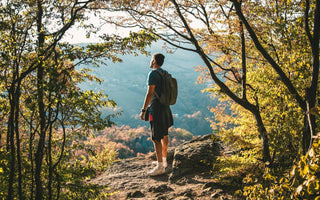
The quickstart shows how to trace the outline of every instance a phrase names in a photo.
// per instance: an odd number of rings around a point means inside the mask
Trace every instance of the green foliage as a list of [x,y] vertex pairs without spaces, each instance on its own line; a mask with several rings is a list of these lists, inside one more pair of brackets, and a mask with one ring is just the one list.
[[96,199],[103,195],[112,195],[105,192],[101,192],[105,189],[105,186],[101,186],[93,184],[87,183],[89,180],[106,169],[106,167],[114,161],[116,156],[116,152],[111,148],[106,147],[104,150],[98,149],[92,149],[89,147],[85,148],[88,153],[85,157],[83,154],[79,154],[79,146],[73,145],[74,147],[71,149],[69,157],[66,158],[66,162],[63,162],[60,166],[59,173],[61,180],[60,184],[63,189],[63,191],[60,198],[63,199]]
[[235,155],[218,157],[215,163],[213,163],[213,172],[215,173],[224,174],[224,176],[229,175],[241,174],[245,173],[248,168],[250,168],[255,165],[257,161],[256,161],[252,155],[247,155],[251,152],[242,152],[241,156],[236,154]]
[[7,184],[8,174],[9,169],[8,162],[9,156],[7,152],[2,148],[0,146],[0,199],[5,199],[6,193],[8,191],[4,190],[7,188]]
[[106,146],[105,149],[98,153],[96,153],[89,157],[89,160],[85,162],[87,163],[90,163],[97,172],[101,172],[104,170],[115,160],[117,156],[117,152],[109,147],[108,147],[106,143],[107,148]]
[[[287,170],[282,174],[277,173],[276,171],[269,168],[262,167],[261,169],[265,169],[262,176],[256,176],[259,174],[252,174],[244,179],[246,186],[244,187],[243,194],[247,199],[320,199],[320,175],[320,161],[319,157],[320,153],[319,149],[320,143],[320,139],[313,144],[311,148],[306,155],[302,156],[296,161],[291,170]],[[261,178],[259,181],[255,181],[260,177]]]
[[[99,1],[71,1],[67,0],[55,1],[21,1],[12,0],[0,2],[0,81],[0,120],[0,175],[1,187],[0,194],[1,198],[14,199],[68,199],[72,198],[81,199],[91,199],[98,196],[98,191],[101,187],[86,185],[83,180],[94,176],[115,160],[116,152],[111,148],[105,148],[97,150],[80,145],[78,140],[88,137],[93,130],[100,130],[113,124],[112,119],[118,112],[106,112],[102,114],[103,110],[113,110],[117,104],[102,91],[81,90],[78,86],[82,81],[102,83],[101,79],[90,74],[88,69],[77,70],[77,66],[81,64],[92,64],[98,68],[101,60],[121,61],[117,55],[133,53],[137,50],[146,54],[145,47],[157,38],[145,32],[132,34],[125,38],[113,36],[99,44],[79,45],[73,45],[61,41],[67,30],[79,22],[81,26],[86,19],[85,13],[98,5]],[[92,153],[84,157],[75,155],[77,151],[82,148]]]
[[[274,71],[254,47],[253,41],[249,37],[246,41],[246,58],[247,81],[246,94],[249,101],[257,103],[266,129],[273,163],[260,163],[261,143],[259,139],[259,130],[252,114],[224,95],[215,84],[206,90],[220,97],[221,104],[217,107],[211,109],[214,115],[211,121],[212,126],[225,142],[234,146],[242,152],[250,152],[248,157],[257,167],[246,171],[246,176],[243,180],[243,184],[248,185],[242,190],[237,191],[247,199],[315,199],[319,194],[313,191],[317,187],[319,176],[312,173],[308,165],[313,165],[307,155],[300,157],[302,150],[301,144],[303,133],[306,127],[304,123],[305,112],[279,77],[279,74]],[[269,1],[263,6],[258,2],[243,3],[242,10],[247,15],[250,22],[257,29],[256,33],[264,46],[289,77],[299,94],[305,95],[305,88],[309,87],[312,76],[312,55],[307,46],[308,41],[302,20],[304,6],[297,6],[293,1],[281,2]],[[241,62],[239,42],[240,38],[235,34],[229,35],[222,35],[211,45],[221,52],[215,61],[219,63],[228,63],[227,68],[229,72],[222,69],[216,69],[216,73],[221,73],[225,78],[225,82],[232,91],[240,96],[244,89],[239,78],[241,67]],[[224,46],[216,43],[223,37],[222,43],[234,49],[234,54],[224,54]],[[292,172],[296,171],[296,175],[290,174],[289,169],[294,165]],[[227,21],[233,26],[237,19]],[[290,18],[283,18],[283,13],[287,14]],[[202,77],[208,77],[205,70]],[[256,12],[255,16],[248,14]],[[301,160],[295,165],[295,160]],[[317,107],[312,110],[316,112]],[[318,121],[320,116],[316,115]]]
[[[236,95],[249,101],[258,106],[267,135],[269,148],[272,155],[272,161],[285,167],[289,167],[302,149],[301,142],[305,127],[304,120],[305,112],[297,102],[295,98],[280,78],[278,74],[256,48],[254,42],[246,30],[244,31],[246,52],[241,52],[241,39],[239,35],[239,18],[231,9],[228,17],[222,14],[223,10],[216,8],[215,14],[225,20],[217,21],[222,27],[213,38],[209,37],[205,43],[205,48],[208,52],[214,50],[215,63],[221,64],[213,68],[217,74],[224,78],[224,82],[232,91]],[[304,96],[305,90],[310,84],[312,68],[312,54],[308,45],[308,40],[303,25],[302,18],[305,5],[297,6],[293,1],[265,1],[264,3],[258,2],[246,2],[242,4],[241,9],[254,29],[263,46],[274,59],[289,78],[300,95]],[[256,118],[253,114],[223,93],[217,84],[212,84],[206,91],[218,97],[221,105],[211,109],[214,115],[211,121],[212,127],[225,141],[234,145],[240,149],[251,149],[255,152],[259,152],[262,147]],[[205,68],[199,68],[202,72],[200,82],[205,82],[212,77]],[[241,56],[245,55],[246,72],[243,72],[242,65],[244,61]],[[243,87],[242,77],[246,74],[246,86]],[[243,95],[245,90],[245,98]]]

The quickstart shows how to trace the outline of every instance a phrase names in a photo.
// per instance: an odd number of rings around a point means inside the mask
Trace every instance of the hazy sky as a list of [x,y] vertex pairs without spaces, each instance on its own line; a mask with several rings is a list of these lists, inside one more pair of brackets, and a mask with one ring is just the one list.
[[89,15],[90,19],[89,23],[93,23],[95,28],[100,27],[100,31],[96,34],[91,34],[89,39],[86,36],[86,32],[84,29],[78,28],[78,24],[75,24],[71,29],[67,31],[66,35],[63,39],[63,41],[67,41],[71,43],[88,43],[101,42],[99,36],[99,35],[106,34],[115,34],[123,36],[129,35],[128,34],[130,30],[128,29],[121,28],[117,28],[113,25],[107,24],[103,24],[105,25],[101,26],[102,22],[99,18],[98,16],[93,16],[95,15],[91,14]]
[[[112,34],[110,33],[115,33],[120,32],[114,26],[108,25],[104,25],[101,29],[97,34],[92,34],[91,33],[90,38],[87,38],[85,30],[77,27],[75,24],[71,29],[69,29],[63,39],[63,41],[67,41],[71,43],[88,43],[101,42],[99,38],[99,35],[101,35],[105,33]],[[98,19],[92,18],[92,20],[91,21],[98,26]]]

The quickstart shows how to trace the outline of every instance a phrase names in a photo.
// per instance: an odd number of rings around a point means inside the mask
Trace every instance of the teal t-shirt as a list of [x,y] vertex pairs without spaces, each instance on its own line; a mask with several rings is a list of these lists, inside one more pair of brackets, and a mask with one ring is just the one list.
[[[162,80],[161,75],[156,71],[158,70],[162,72],[163,72],[163,69],[159,68],[157,68],[157,69],[150,71],[148,75],[148,79],[147,84],[150,85],[155,85],[155,90],[160,97],[161,95],[161,86]],[[155,93],[152,100],[156,99]]]
[[[155,85],[155,91],[160,97],[161,93],[161,86],[162,80],[161,75],[156,71],[158,70],[162,72],[163,72],[163,69],[159,68],[156,69],[149,72],[147,82],[148,86],[151,85]],[[150,106],[150,113],[153,114],[154,108],[153,110],[153,105],[154,103],[157,99],[156,95],[154,93]]]

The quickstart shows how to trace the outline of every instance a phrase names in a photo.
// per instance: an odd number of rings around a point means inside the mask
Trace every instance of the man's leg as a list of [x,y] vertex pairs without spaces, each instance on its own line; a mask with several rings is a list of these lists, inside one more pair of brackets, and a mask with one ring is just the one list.
[[160,175],[165,173],[165,169],[162,162],[162,145],[161,141],[153,140],[154,145],[156,153],[157,160],[157,162],[158,160],[157,165],[152,171],[148,172],[149,177],[150,176],[153,176]]
[[169,140],[168,135],[166,135],[162,138],[161,142],[162,146],[162,158],[163,164],[166,169],[167,166],[167,151],[169,143]]
[[154,145],[156,153],[156,156],[158,163],[161,162],[162,162],[162,153],[163,149],[162,146],[161,141],[153,140]]

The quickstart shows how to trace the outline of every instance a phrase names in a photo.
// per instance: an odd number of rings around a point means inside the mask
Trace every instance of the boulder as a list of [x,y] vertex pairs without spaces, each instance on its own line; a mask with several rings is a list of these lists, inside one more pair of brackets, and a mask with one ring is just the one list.
[[212,169],[212,165],[216,159],[216,157],[221,155],[223,148],[220,141],[212,134],[204,136],[195,138],[179,146],[175,149],[174,154],[172,166],[172,172],[169,177],[170,182],[174,182],[181,178],[187,174],[197,173],[205,171],[209,171]]

